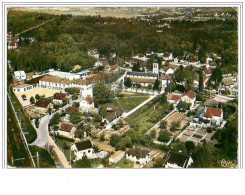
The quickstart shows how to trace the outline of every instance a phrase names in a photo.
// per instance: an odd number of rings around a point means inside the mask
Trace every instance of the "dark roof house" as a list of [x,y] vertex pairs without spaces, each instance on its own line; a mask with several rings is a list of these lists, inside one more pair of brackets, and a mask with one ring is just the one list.
[[191,158],[191,156],[180,153],[179,152],[169,151],[165,160],[165,168],[167,164],[177,165],[178,167],[187,168],[188,168],[189,165],[188,165]]
[[88,149],[93,148],[93,145],[91,141],[89,140],[83,140],[85,141],[77,142],[76,141],[75,145],[77,149],[77,151],[80,151]]
[[47,108],[49,104],[49,101],[45,99],[46,100],[38,100],[36,103],[37,108],[38,107]]
[[132,148],[127,151],[126,152],[127,155],[135,156],[137,159],[144,158],[151,153],[150,152],[150,151],[140,148]]

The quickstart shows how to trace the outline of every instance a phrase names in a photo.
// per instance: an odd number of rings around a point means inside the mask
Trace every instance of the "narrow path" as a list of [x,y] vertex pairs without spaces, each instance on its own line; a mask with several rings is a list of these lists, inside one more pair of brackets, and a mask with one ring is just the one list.
[[71,168],[71,166],[68,162],[64,154],[63,153],[55,143],[51,136],[48,136],[49,142],[51,147],[53,147],[54,152],[55,152],[62,167],[63,168]]

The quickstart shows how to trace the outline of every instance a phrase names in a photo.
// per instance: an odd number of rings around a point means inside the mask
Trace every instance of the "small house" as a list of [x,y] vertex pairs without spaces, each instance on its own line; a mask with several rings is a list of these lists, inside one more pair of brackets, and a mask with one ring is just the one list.
[[88,158],[92,158],[92,157],[94,153],[93,145],[91,141],[89,140],[83,140],[85,141],[76,142],[71,146],[71,150],[73,151],[76,156],[76,157],[75,161],[76,160],[82,159],[83,156],[87,156]]
[[165,168],[188,168],[193,162],[193,158],[192,160],[191,156],[183,154],[182,153],[173,151],[169,151],[166,157],[165,162]]
[[126,152],[126,158],[136,163],[137,164],[141,165],[145,165],[151,160],[150,155],[150,151],[140,148],[132,148],[127,151]]

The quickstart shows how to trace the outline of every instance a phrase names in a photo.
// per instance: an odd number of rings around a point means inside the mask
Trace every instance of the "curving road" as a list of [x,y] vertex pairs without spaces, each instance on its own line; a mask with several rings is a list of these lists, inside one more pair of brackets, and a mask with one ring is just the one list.
[[49,122],[50,118],[49,120],[49,115],[45,115],[47,116],[44,116],[41,120],[39,124],[39,126],[37,130],[37,136],[36,140],[30,145],[36,145],[43,148],[48,145],[50,145],[49,138],[48,126]]

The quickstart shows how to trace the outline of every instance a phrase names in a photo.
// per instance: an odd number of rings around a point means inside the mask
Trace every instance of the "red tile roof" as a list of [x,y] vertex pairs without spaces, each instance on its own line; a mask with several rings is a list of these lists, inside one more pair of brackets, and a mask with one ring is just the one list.
[[71,132],[71,130],[73,127],[73,125],[68,123],[62,123],[60,129],[61,130],[67,132]]
[[143,54],[139,54],[139,55],[137,56],[141,58],[145,56]]
[[169,57],[171,55],[167,52],[166,51],[163,55],[163,57]]
[[102,60],[101,62],[103,66],[108,66],[109,64],[110,63],[106,60]]
[[168,100],[172,100],[177,101],[181,98],[181,96],[172,94],[168,94],[167,97]]
[[111,65],[110,68],[112,70],[116,70],[117,68],[117,66],[115,65]]
[[53,99],[60,100],[64,100],[66,96],[66,93],[58,92],[60,93],[55,93],[53,97]]
[[212,70],[210,69],[205,70],[204,72],[206,75],[211,74],[212,74]]
[[36,103],[37,108],[38,107],[47,108],[48,104],[49,106],[49,101],[47,100],[38,100]]
[[85,99],[87,103],[92,104],[93,102],[93,98],[91,96],[87,96]]
[[193,99],[196,95],[196,93],[191,91],[192,90],[188,91],[185,95],[186,95],[191,99]]
[[209,117],[216,116],[220,117],[222,112],[220,108],[208,107],[207,108],[207,109],[205,113],[204,112],[204,117]]
[[69,115],[70,114],[74,112],[78,112],[79,110],[77,108],[73,107],[68,107],[67,109],[66,107],[66,111]]
[[218,65],[214,62],[212,62],[208,65],[212,66],[216,66]]
[[199,61],[195,58],[192,58],[187,61],[191,62],[195,62]]

